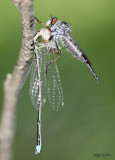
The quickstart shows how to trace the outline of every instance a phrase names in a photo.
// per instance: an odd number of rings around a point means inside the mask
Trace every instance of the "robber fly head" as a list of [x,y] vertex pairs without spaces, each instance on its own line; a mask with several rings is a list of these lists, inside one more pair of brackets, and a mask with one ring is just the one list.
[[71,30],[69,24],[67,22],[63,21],[59,21],[57,17],[53,17],[51,20],[50,25],[51,23],[51,28],[50,26],[51,32],[55,32],[63,34],[66,33],[70,33]]
[[58,18],[57,17],[53,17],[51,20],[51,26],[54,25],[56,25],[58,22]]
[[58,20],[58,18],[54,17],[53,18],[51,14],[51,19],[47,21],[46,25],[48,26],[51,25],[51,26],[55,25]]

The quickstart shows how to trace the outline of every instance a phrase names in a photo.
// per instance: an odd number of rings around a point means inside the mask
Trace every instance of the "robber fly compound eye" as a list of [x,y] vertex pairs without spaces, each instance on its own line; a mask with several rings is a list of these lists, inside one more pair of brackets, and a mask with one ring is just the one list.
[[58,20],[55,16],[53,19],[52,17],[51,24],[52,25],[54,25],[57,21]]

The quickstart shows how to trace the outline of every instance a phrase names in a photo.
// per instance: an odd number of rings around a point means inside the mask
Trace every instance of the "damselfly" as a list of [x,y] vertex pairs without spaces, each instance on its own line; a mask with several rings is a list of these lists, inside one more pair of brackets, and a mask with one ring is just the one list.
[[[52,39],[49,41],[51,35],[50,30],[46,28],[42,28],[41,30],[37,32],[34,38],[34,50],[35,54],[34,59],[32,65],[31,75],[30,84],[30,95],[32,102],[32,103],[38,110],[37,130],[37,143],[36,150],[35,154],[40,153],[41,147],[41,107],[45,104],[46,100],[46,95],[49,100],[50,104],[54,110],[59,110],[62,105],[63,107],[64,103],[63,91],[62,88],[60,78],[56,61],[59,57],[54,57],[58,54],[58,50],[60,50],[61,53],[61,49],[59,46],[57,50],[57,45],[53,39]],[[48,70],[48,75],[47,73]]]

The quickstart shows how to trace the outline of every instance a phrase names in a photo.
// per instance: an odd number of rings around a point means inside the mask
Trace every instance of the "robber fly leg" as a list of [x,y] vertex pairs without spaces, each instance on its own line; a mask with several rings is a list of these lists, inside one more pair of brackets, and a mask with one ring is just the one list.
[[61,50],[59,48],[57,41],[55,40],[56,47],[58,51],[59,54],[61,54]]
[[42,43],[48,43],[50,41],[48,40],[43,40],[38,42]]
[[[52,60],[47,64],[46,69],[46,75],[47,77],[47,73],[49,65],[56,61],[57,60],[61,57],[61,50],[59,48],[57,41],[55,39],[56,48],[58,49],[55,49],[55,54],[56,54],[60,55],[56,58]],[[50,41],[53,37],[52,35],[49,40]]]
[[35,17],[35,20],[39,23],[44,26],[51,32],[51,29],[46,25],[40,21]]
[[[44,40],[38,42],[47,43],[53,39],[53,36],[49,36],[51,37],[47,40]],[[56,47],[57,47],[57,46],[56,45]],[[58,48],[59,48],[59,47],[58,46]]]
[[59,56],[47,63],[46,69],[46,73],[45,78],[47,75],[48,69],[49,65],[50,65],[56,61],[61,57],[61,53],[59,53],[55,51],[55,54],[59,54]]
[[34,40],[31,44],[30,51],[34,51],[35,49],[35,45]]

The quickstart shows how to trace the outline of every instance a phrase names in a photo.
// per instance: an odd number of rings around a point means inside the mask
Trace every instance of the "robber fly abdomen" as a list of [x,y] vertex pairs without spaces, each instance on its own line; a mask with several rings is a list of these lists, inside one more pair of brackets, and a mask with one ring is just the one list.
[[91,62],[90,61],[86,55],[82,50],[74,39],[68,34],[65,36],[60,36],[61,39],[63,44],[65,45],[66,49],[70,52],[76,57],[84,63],[85,63],[92,73],[94,77],[96,80],[97,82],[98,80],[98,78],[95,72],[91,66]]

